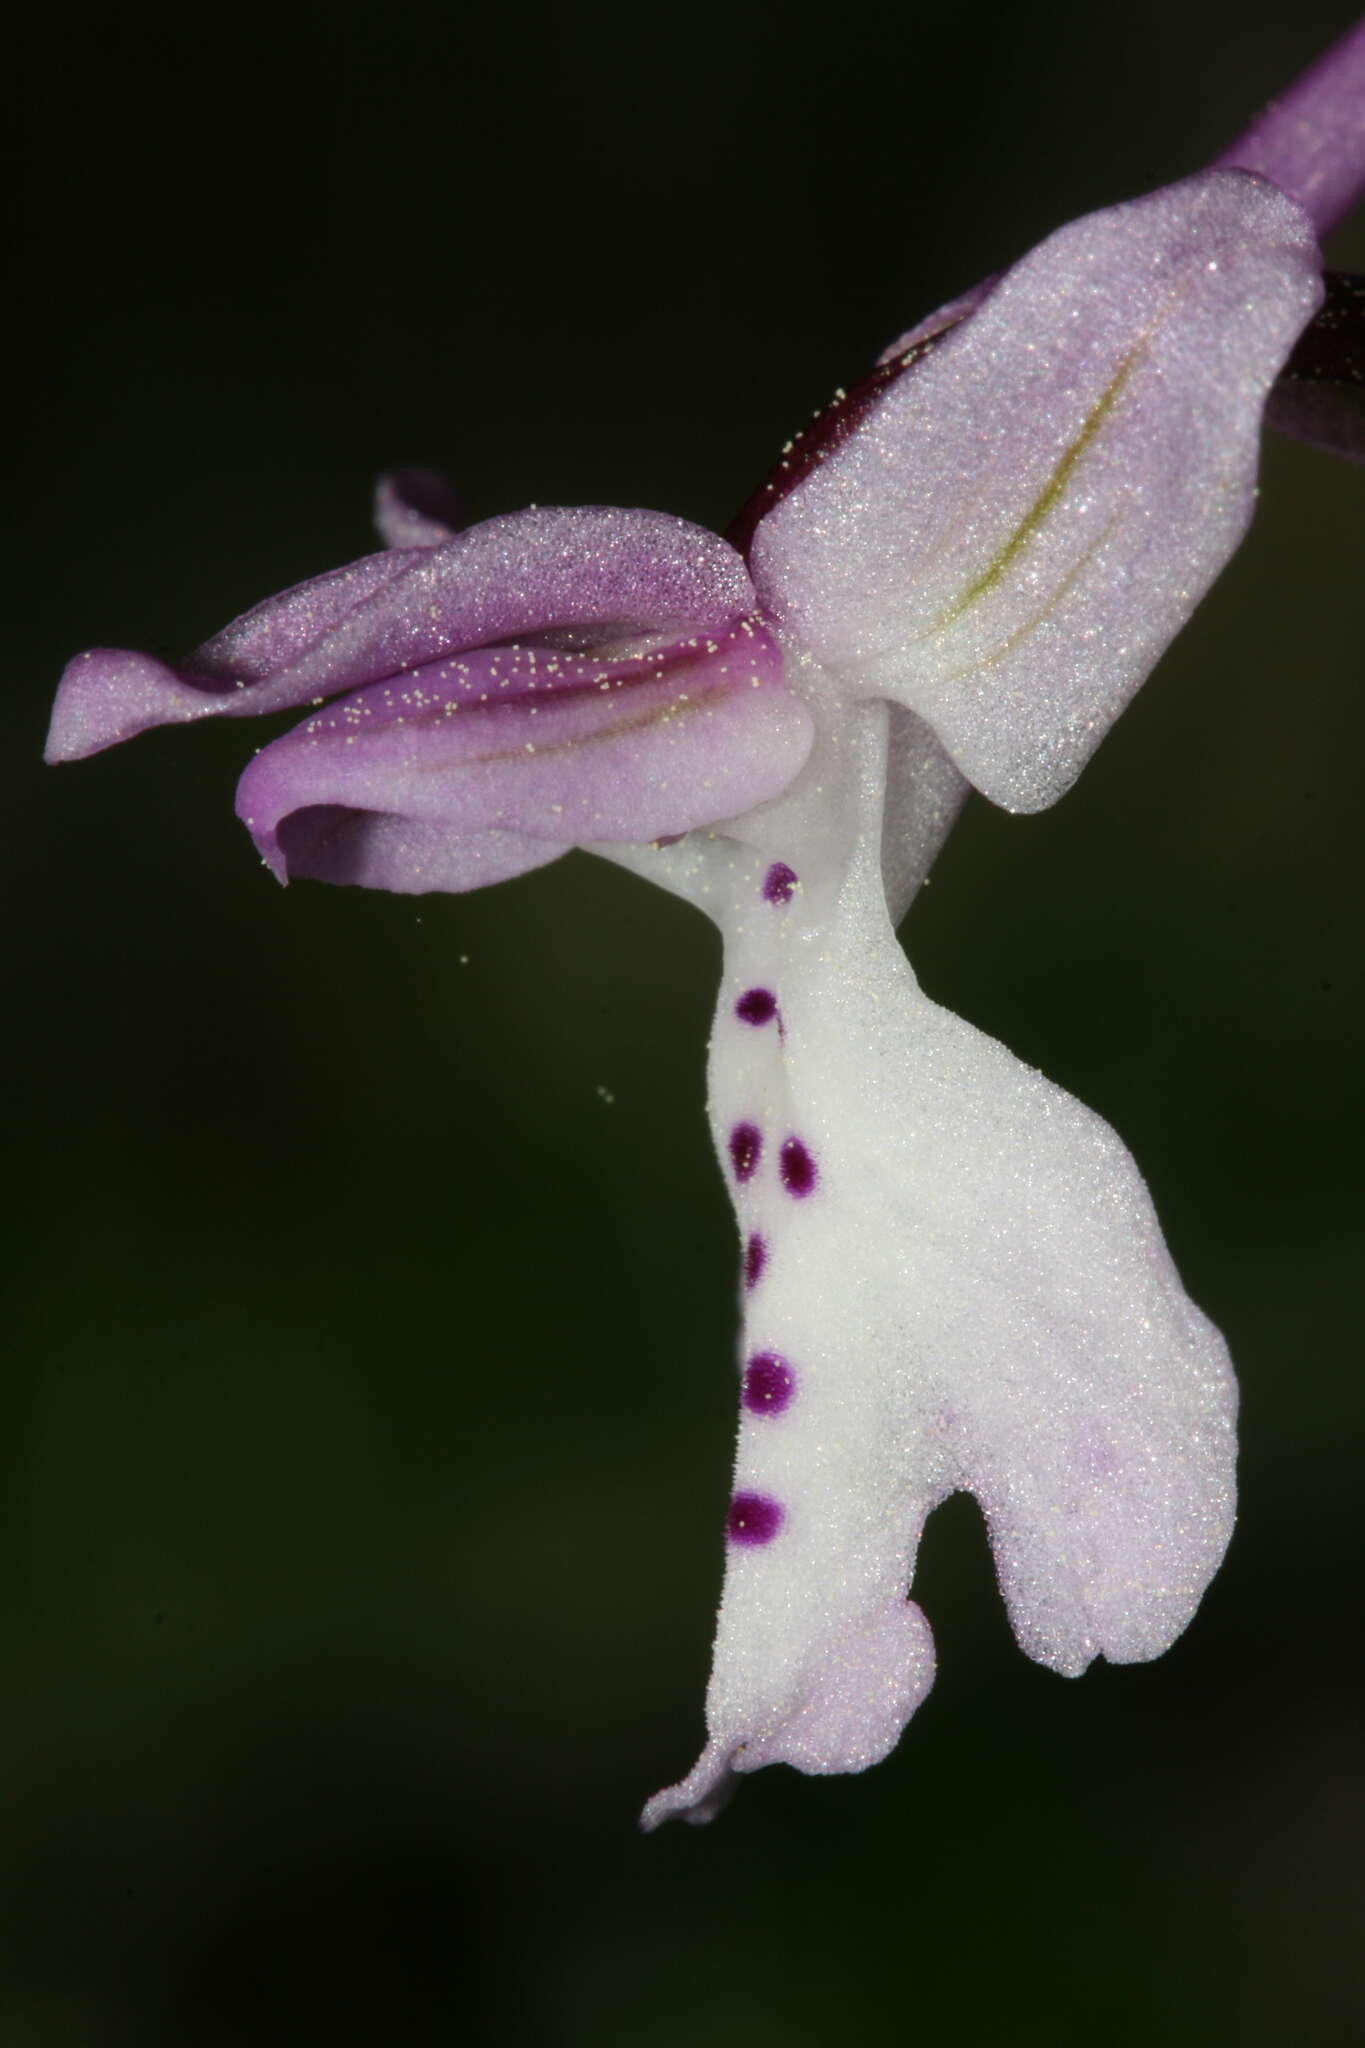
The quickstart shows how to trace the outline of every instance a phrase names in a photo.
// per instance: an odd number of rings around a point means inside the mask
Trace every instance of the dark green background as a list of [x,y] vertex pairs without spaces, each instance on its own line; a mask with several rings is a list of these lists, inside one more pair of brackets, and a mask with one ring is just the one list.
[[722,526],[794,426],[912,320],[1074,215],[1195,168],[1350,15],[1334,5],[687,7],[376,8],[342,4],[56,24],[49,53],[10,83],[33,122],[25,203],[33,279],[6,324],[37,345],[11,395],[23,464],[6,916],[16,1342],[4,1378],[0,2043],[6,2048],[205,2048],[334,2040],[818,2047],[849,2041],[1339,2044],[1358,2038],[1361,1077],[1361,473],[1277,443],[1252,539],[1071,797],[1034,821],[972,806],[907,931],[926,986],[1107,1114],[1140,1158],[1191,1290],[1228,1332],[1245,1384],[1244,1516],[1231,1556],[1190,1633],[1162,1663],[1065,1682],[1026,1663],[1009,1638],[976,1511],[958,1501],[934,1519],[918,1584],[942,1653],[938,1686],[892,1760],[861,1780],[762,1773],[715,1828],[635,1836],[638,1802],[691,1763],[698,1741],[733,1419],[734,1239],[701,1108],[715,940],[688,909],[583,856],[480,897],[415,901],[269,883],[230,814],[249,727],[172,731],[57,774],[36,767],[48,694],[67,653],[100,641],[177,653],[261,595],[365,551],[371,472],[395,458],[444,462],[478,516],[532,502],[651,504]]

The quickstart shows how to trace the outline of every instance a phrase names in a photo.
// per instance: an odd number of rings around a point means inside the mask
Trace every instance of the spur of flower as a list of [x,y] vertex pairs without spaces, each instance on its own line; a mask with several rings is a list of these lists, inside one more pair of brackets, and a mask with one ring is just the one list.
[[143,654],[94,649],[68,666],[54,712],[49,758],[75,759],[156,724],[299,708],[302,722],[257,753],[240,781],[237,810],[272,872],[409,892],[476,888],[586,845],[691,900],[721,927],[726,960],[710,1053],[710,1118],[738,1221],[743,1302],[738,1447],[705,1750],[689,1777],[649,1802],[644,1820],[711,1817],[738,1774],[781,1760],[810,1772],[857,1771],[887,1754],[932,1681],[932,1637],[910,1588],[926,1515],[956,1489],[981,1503],[1014,1631],[1027,1653],[1060,1672],[1156,1656],[1184,1629],[1224,1551],[1233,1520],[1235,1387],[1222,1339],[1184,1293],[1133,1160],[1101,1120],[919,990],[894,933],[972,786],[1008,809],[1033,810],[1060,797],[1237,545],[1251,514],[1263,408],[1322,296],[1318,239],[1365,183],[1365,30],[1357,28],[1208,172],[1066,226],[1006,272],[911,330],[785,454],[725,540],[662,512],[537,508],[461,529],[437,478],[407,472],[381,484],[377,516],[386,548],[262,603],[175,666]]

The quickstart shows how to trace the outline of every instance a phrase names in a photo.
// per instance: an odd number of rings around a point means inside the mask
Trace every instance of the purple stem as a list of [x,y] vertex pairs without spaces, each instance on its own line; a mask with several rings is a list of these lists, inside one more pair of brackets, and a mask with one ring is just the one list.
[[1262,112],[1249,128],[1216,159],[1217,166],[1255,171],[1273,182],[1306,210],[1321,240],[1349,213],[1365,193],[1365,22],[1363,18]]

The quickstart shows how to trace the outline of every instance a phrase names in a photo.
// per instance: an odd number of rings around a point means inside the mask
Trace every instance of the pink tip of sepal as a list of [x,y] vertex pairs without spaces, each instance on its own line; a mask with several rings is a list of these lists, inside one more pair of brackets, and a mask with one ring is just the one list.
[[156,726],[208,715],[221,708],[221,696],[210,683],[187,684],[174,669],[149,655],[129,650],[96,648],[80,654],[67,664],[58,687],[43,756],[50,765],[84,758]]

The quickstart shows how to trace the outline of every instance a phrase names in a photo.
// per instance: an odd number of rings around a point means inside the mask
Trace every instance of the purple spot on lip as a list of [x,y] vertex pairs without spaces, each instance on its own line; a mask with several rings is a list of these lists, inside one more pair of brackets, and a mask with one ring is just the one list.
[[782,1144],[780,1156],[780,1172],[782,1181],[788,1192],[796,1198],[803,1198],[811,1192],[817,1181],[817,1170],[811,1153],[799,1138],[790,1137]]
[[754,1492],[740,1491],[731,1498],[727,1518],[727,1534],[732,1542],[745,1546],[760,1546],[772,1540],[782,1526],[785,1514],[781,1503],[769,1496]]
[[746,1290],[752,1290],[761,1278],[767,1263],[767,1243],[760,1233],[754,1232],[747,1238],[744,1251],[743,1266],[744,1285]]
[[777,1013],[777,1001],[775,995],[768,989],[757,987],[745,991],[736,1001],[735,1014],[743,1021],[753,1026],[767,1025]]
[[728,1147],[732,1166],[736,1179],[741,1183],[745,1183],[751,1179],[758,1166],[762,1145],[761,1134],[757,1126],[751,1123],[743,1122],[734,1126],[729,1136]]
[[795,1392],[795,1375],[785,1359],[775,1353],[756,1353],[749,1359],[744,1375],[742,1399],[744,1407],[753,1414],[774,1415],[781,1413],[789,1404]]
[[772,904],[781,905],[790,901],[799,879],[794,870],[785,862],[777,861],[769,867],[762,886],[762,893],[765,900]]

